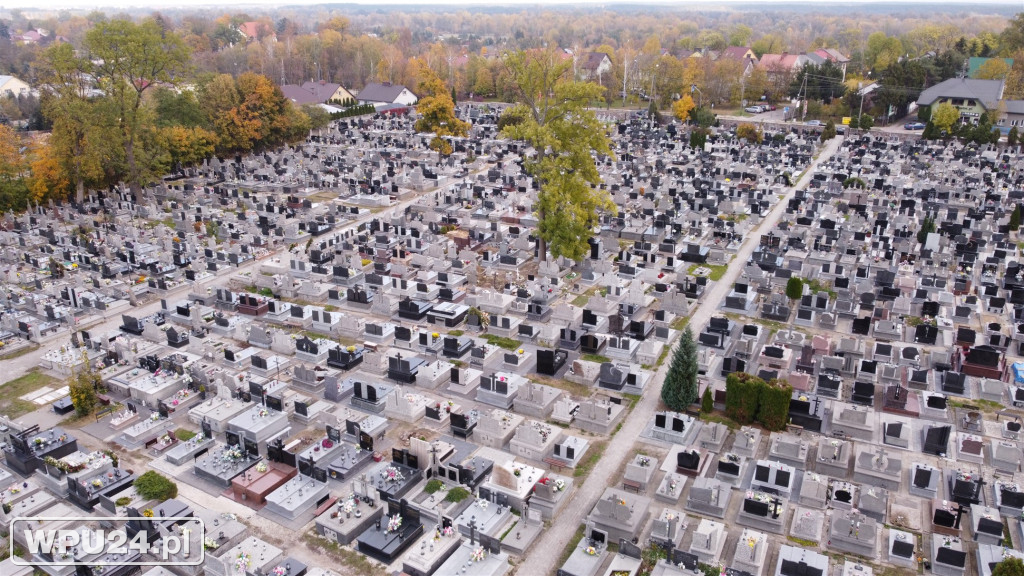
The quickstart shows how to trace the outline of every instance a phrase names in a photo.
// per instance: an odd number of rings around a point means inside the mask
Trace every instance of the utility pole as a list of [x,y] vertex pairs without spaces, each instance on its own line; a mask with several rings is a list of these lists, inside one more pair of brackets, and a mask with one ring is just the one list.
[[801,88],[798,95],[798,105],[802,102],[802,113],[801,122],[804,122],[806,120],[807,108],[806,93],[807,75],[805,72]]
[[861,98],[860,99],[860,104],[858,116],[857,121],[858,119],[858,129],[860,126],[860,122],[862,117],[864,98],[864,92],[862,88],[862,82],[858,82],[858,90],[860,93]]

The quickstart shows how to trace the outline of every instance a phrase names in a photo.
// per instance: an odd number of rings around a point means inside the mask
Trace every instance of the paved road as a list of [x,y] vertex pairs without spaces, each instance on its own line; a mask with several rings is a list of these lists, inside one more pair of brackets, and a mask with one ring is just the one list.
[[[533,546],[516,573],[530,576],[555,572],[559,567],[554,565],[572,536],[609,484],[609,474],[618,469],[634,448],[634,443],[659,407],[661,383],[665,377],[669,362],[665,362],[659,369],[647,390],[631,414],[627,416],[622,428],[609,443],[604,454],[584,483],[575,492],[573,499],[556,518],[541,540]],[[727,272],[712,288],[692,313],[689,324],[698,333],[717,311],[720,305],[741,273],[747,260],[759,242],[760,234],[775,228],[785,211],[785,206],[797,190],[807,188],[815,171],[809,168],[800,180],[745,239]],[[841,139],[836,138],[829,141],[820,154],[812,163],[812,168],[831,157],[841,144]]]

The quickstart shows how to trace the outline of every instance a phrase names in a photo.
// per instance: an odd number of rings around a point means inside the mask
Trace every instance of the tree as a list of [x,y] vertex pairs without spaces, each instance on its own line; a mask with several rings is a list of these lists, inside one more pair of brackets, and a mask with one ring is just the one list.
[[706,143],[709,132],[707,128],[697,127],[690,133],[689,142],[690,147],[702,151]]
[[1019,558],[1013,557],[1005,558],[996,564],[991,571],[991,576],[1024,576],[1024,562]]
[[741,139],[745,139],[749,142],[759,144],[763,141],[763,134],[756,126],[750,123],[740,123],[736,129],[736,136]]
[[942,102],[935,107],[931,114],[931,121],[940,133],[950,134],[955,123],[957,123],[960,117],[960,113],[957,108],[946,102]]
[[786,295],[789,300],[794,301],[801,299],[803,295],[803,282],[801,278],[793,276],[787,282],[785,292]]
[[600,179],[593,154],[611,156],[610,142],[605,128],[588,107],[591,101],[599,97],[602,90],[597,84],[577,82],[567,75],[572,63],[563,61],[552,47],[542,51],[516,52],[505,57],[504,63],[518,100],[514,113],[526,117],[521,123],[508,126],[502,131],[505,136],[529,143],[536,151],[533,157],[524,159],[524,170],[539,181],[540,187],[536,207],[538,222],[538,246],[541,260],[545,260],[548,249],[554,257],[562,256],[575,260],[581,260],[589,249],[588,240],[593,234],[601,213],[616,209],[607,191],[596,189]]
[[978,79],[997,80],[1005,79],[1008,75],[1010,71],[1010,66],[1003,58],[990,58],[981,65],[977,70],[974,77]]
[[421,66],[421,73],[423,77],[418,86],[419,93],[423,95],[417,104],[417,112],[422,116],[415,122],[415,129],[419,132],[431,132],[436,134],[430,143],[430,148],[445,156],[452,154],[452,146],[446,138],[455,137],[465,137],[468,133],[470,124],[457,118],[453,99],[445,87],[443,82],[432,69],[426,66]]
[[927,215],[922,222],[921,227],[916,236],[917,241],[923,245],[927,240],[929,234],[935,232],[936,228],[934,219]]
[[1019,132],[1016,125],[1009,130],[1007,137],[1007,144],[1010,146],[1016,146],[1020,138]]
[[143,155],[135,147],[141,141],[140,134],[145,126],[143,104],[146,93],[159,84],[174,84],[189,64],[189,50],[178,35],[164,32],[156,21],[149,19],[137,24],[129,20],[117,19],[97,23],[85,36],[85,46],[94,62],[93,71],[100,86],[112,101],[118,113],[117,125],[123,136],[123,143],[128,172],[127,179],[133,193],[138,194],[152,176],[149,166],[145,166],[139,161]]
[[102,377],[94,371],[88,361],[87,357],[83,352],[84,367],[72,373],[68,381],[69,393],[77,415],[82,416],[90,414],[94,408],[97,401],[97,391],[103,385]]
[[674,103],[672,107],[673,113],[680,122],[684,123],[689,119],[690,113],[696,106],[690,94],[686,94]]
[[701,412],[705,414],[711,413],[714,409],[714,402],[713,395],[711,390],[711,386],[706,386],[701,398]]
[[836,127],[834,121],[829,120],[826,124],[819,139],[823,142],[825,142],[833,138],[837,135]]
[[860,129],[865,130],[869,130],[873,127],[874,121],[873,117],[867,114],[859,116],[858,123]]
[[1009,219],[1009,228],[1010,232],[1016,232],[1020,228],[1021,222],[1021,213],[1020,206],[1016,205]]
[[662,399],[672,411],[682,412],[698,399],[698,372],[697,349],[692,329],[688,325],[683,333],[674,353],[673,358],[662,386]]

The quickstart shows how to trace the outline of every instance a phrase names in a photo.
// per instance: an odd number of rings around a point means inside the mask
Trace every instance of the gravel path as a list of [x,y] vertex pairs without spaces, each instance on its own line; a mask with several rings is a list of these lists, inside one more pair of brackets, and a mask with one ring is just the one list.
[[[518,568],[517,573],[526,576],[554,573],[559,567],[554,565],[578,527],[612,480],[607,474],[592,473],[573,495],[573,499],[545,532],[543,537],[528,551],[526,559]],[[622,428],[609,443],[600,461],[595,465],[594,470],[612,471],[618,469],[620,465],[634,449],[634,443],[659,407],[661,383],[664,379],[670,362],[666,361],[658,370],[650,386],[630,415],[626,418]],[[807,187],[818,164],[830,158],[840,146],[842,138],[833,138],[824,148],[800,180],[745,239],[733,262],[738,263],[746,262],[759,242],[760,234],[773,230],[785,212],[785,207],[796,191]],[[725,274],[705,295],[703,300],[691,314],[689,325],[698,333],[712,316],[717,313],[720,305],[743,270],[743,265],[730,265]]]

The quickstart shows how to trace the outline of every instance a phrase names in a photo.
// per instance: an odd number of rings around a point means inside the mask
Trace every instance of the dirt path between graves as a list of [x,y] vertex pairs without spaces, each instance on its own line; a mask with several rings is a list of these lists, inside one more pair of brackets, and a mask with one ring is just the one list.
[[[606,474],[594,473],[574,492],[573,499],[557,517],[541,539],[528,552],[524,562],[517,568],[517,575],[528,576],[553,573],[560,567],[554,565],[580,524],[584,522],[593,505],[615,478]],[[709,291],[690,317],[689,325],[698,333],[715,313],[744,268],[745,263],[759,242],[760,234],[773,230],[785,212],[786,206],[797,190],[805,189],[810,182],[816,167],[833,156],[843,141],[839,137],[828,142],[800,180],[746,238],[726,273]],[[659,369],[647,391],[624,423],[622,428],[609,443],[600,461],[594,466],[594,470],[617,470],[634,448],[634,443],[660,406],[660,383],[664,380],[669,363],[665,361]]]

